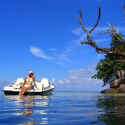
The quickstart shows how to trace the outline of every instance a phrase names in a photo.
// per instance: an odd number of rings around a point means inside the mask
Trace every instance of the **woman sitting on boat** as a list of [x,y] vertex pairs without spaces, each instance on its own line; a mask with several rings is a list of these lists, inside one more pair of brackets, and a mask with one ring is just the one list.
[[21,89],[19,93],[19,96],[21,96],[27,91],[32,89],[32,86],[33,84],[36,89],[37,87],[35,81],[34,73],[31,71],[29,71],[29,74],[25,79]]

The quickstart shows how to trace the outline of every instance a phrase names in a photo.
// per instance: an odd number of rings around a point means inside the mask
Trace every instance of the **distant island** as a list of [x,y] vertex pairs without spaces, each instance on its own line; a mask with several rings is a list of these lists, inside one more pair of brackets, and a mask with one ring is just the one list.
[[85,27],[83,23],[83,17],[82,12],[80,9],[80,14],[79,21],[81,28],[86,34],[86,36],[87,40],[80,43],[83,45],[88,45],[95,49],[97,53],[100,53],[105,54],[104,57],[104,59],[101,59],[98,63],[96,67],[97,73],[91,77],[93,78],[102,80],[104,82],[104,86],[108,84],[110,85],[110,88],[102,91],[102,93],[125,93],[125,40],[123,35],[115,30],[115,28],[113,24],[111,24],[111,26],[108,30],[104,31],[111,36],[110,46],[109,48],[105,48],[99,47],[93,39],[91,35],[91,33],[95,30],[98,25],[100,21],[101,15],[101,8],[99,8],[98,13],[98,17],[96,22],[94,26],[88,30],[89,29]]

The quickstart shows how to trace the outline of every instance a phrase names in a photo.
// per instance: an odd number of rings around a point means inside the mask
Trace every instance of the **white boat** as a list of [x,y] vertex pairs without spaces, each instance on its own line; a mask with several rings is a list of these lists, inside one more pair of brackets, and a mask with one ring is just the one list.
[[[37,89],[34,87],[32,87],[32,89],[27,91],[27,92],[24,93],[24,95],[39,95],[48,94],[55,88],[53,84],[51,83],[50,82],[48,79],[44,78],[38,81],[36,81],[36,84],[38,89]],[[22,78],[18,78],[13,84],[6,86],[5,86],[3,90],[5,95],[18,95],[21,87],[24,82],[24,79]]]

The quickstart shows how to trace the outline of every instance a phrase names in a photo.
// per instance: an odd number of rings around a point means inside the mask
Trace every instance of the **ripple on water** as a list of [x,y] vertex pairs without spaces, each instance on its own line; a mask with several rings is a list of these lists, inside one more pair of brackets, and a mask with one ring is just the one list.
[[26,96],[22,99],[21,99],[17,96],[5,96],[1,94],[0,97],[0,125],[11,125],[9,124],[16,125],[37,125],[41,124],[58,125],[64,125],[68,124],[73,125],[84,125],[82,124],[89,125],[113,125],[117,123],[117,124],[121,125],[125,124],[124,115],[125,117],[125,95],[120,95],[116,96],[112,95],[104,95],[96,93],[73,92],[56,92],[52,94],[54,95],[46,96]]

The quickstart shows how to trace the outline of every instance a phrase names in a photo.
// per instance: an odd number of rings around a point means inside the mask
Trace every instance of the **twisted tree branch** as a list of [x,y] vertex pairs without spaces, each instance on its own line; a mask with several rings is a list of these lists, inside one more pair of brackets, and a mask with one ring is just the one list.
[[98,25],[101,17],[101,8],[99,8],[99,12],[97,21],[95,25],[90,29],[89,33],[90,33],[95,30],[95,29]]
[[[80,25],[83,31],[86,32],[87,36],[87,41],[82,41],[81,43],[82,45],[85,44],[89,45],[94,48],[95,48],[97,52],[102,53],[108,54],[112,55],[125,57],[125,52],[116,51],[109,49],[100,47],[92,40],[91,35],[91,34],[96,28],[99,24],[99,23],[101,16],[101,8],[99,8],[98,13],[98,17],[95,25],[89,30],[84,26],[82,22],[83,22],[82,19],[83,19],[82,15],[82,11],[80,9]],[[123,44],[125,44],[125,40],[122,39],[116,32],[114,28],[114,26],[115,25],[111,24],[111,30],[106,31],[109,33],[110,33],[111,36],[115,38],[117,38],[117,40],[118,40]]]

